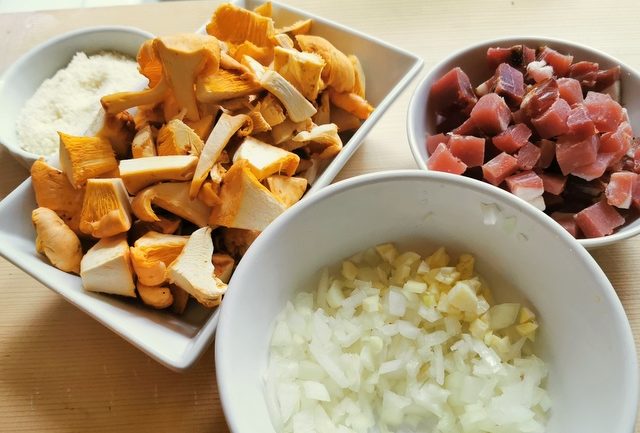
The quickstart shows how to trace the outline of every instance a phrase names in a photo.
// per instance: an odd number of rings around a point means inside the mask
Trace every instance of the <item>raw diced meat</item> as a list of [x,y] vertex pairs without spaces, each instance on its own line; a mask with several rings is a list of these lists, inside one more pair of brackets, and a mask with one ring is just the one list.
[[541,151],[540,158],[538,162],[537,166],[544,169],[548,168],[554,160],[556,152],[556,143],[550,140],[542,139],[538,144]]
[[564,176],[571,173],[577,168],[589,165],[596,161],[597,153],[599,145],[599,141],[597,136],[592,136],[582,140],[577,140],[564,136],[559,138],[556,144],[556,159]]
[[482,165],[482,170],[484,179],[496,186],[503,182],[506,178],[514,173],[518,168],[517,160],[518,159],[504,152]]
[[526,201],[532,200],[537,197],[542,195],[544,191],[543,182],[541,178],[533,171],[526,171],[508,177],[505,179],[508,189],[516,196]]
[[589,88],[593,88],[596,82],[599,67],[598,63],[591,62],[585,61],[581,61],[571,65],[569,71],[569,77],[575,79],[579,81],[582,87]]
[[542,138],[551,138],[566,133],[568,129],[567,124],[567,119],[571,111],[569,104],[563,99],[558,98],[551,106],[548,110],[538,117],[531,120],[538,134]]
[[583,179],[589,181],[596,179],[602,176],[611,163],[613,158],[611,154],[598,154],[595,161],[593,163],[580,167],[575,168],[571,173],[573,175]]
[[539,173],[539,177],[543,180],[544,191],[557,196],[561,194],[564,190],[568,177],[554,174]]
[[468,114],[477,100],[468,77],[458,66],[450,71],[432,85],[429,97],[432,103],[436,113],[443,115],[456,111],[461,111]]
[[588,115],[593,121],[599,132],[610,132],[615,131],[623,119],[622,107],[608,95],[595,92],[588,92],[584,102]]
[[495,93],[490,93],[481,97],[472,109],[470,116],[477,127],[486,134],[492,136],[497,134],[505,130],[509,124],[511,117],[511,112],[504,99]]
[[554,212],[549,216],[557,222],[575,238],[579,237],[578,236],[578,229],[577,225],[575,221],[575,214],[573,213]]
[[541,196],[538,196],[530,200],[527,200],[527,202],[538,209],[542,211],[544,211],[546,207],[545,199]]
[[491,93],[495,91],[496,79],[494,74],[493,76],[475,88],[475,93],[479,96],[483,96],[489,93]]
[[635,181],[632,193],[632,204],[636,210],[640,210],[640,176],[638,176]]
[[506,63],[502,63],[497,68],[494,76],[495,78],[495,93],[504,97],[507,102],[514,105],[519,106],[524,95],[524,80],[523,73]]
[[426,144],[427,152],[429,155],[434,153],[436,148],[437,148],[438,144],[443,143],[448,144],[450,136],[445,134],[439,133],[439,134],[428,136],[426,140]]
[[470,117],[461,124],[461,125],[456,128],[452,130],[452,133],[462,135],[473,135],[480,134],[479,130],[476,126],[472,118]]
[[531,62],[527,65],[527,77],[532,79],[537,83],[553,77],[554,73],[554,68],[550,65],[549,65],[543,60]]
[[604,153],[612,153],[616,161],[623,157],[631,147],[632,139],[632,131],[630,130],[630,126],[628,122],[622,122],[616,131],[604,133],[601,137],[601,142],[599,152]]
[[559,78],[557,82],[559,89],[559,96],[566,101],[572,106],[575,104],[580,103],[584,100],[581,86],[579,81],[575,79],[571,78]]
[[620,172],[612,173],[608,184],[605,191],[605,195],[607,200],[607,203],[618,208],[628,209],[632,203],[633,188],[639,175],[635,173],[627,171],[622,171]]
[[509,153],[513,153],[526,144],[532,133],[530,129],[524,124],[521,123],[516,125],[510,126],[506,130],[492,138],[493,144],[500,150]]
[[593,90],[598,92],[602,91],[611,86],[619,80],[621,72],[620,66],[616,66],[606,70],[599,70],[596,75],[596,82],[594,86]]
[[452,135],[449,141],[449,148],[453,156],[457,157],[459,159],[468,167],[473,167],[482,166],[484,159],[485,143],[485,139],[471,136]]
[[453,155],[444,143],[440,143],[432,155],[428,158],[427,163],[428,170],[440,171],[455,174],[462,174],[467,168],[465,164]]
[[567,135],[577,138],[584,138],[593,135],[597,132],[594,123],[588,115],[587,111],[583,104],[578,104],[572,109],[567,120],[567,129],[568,127]]
[[527,64],[535,59],[535,50],[532,49],[523,45],[516,45],[509,48],[489,48],[487,51],[487,61],[490,68],[494,69],[502,63],[507,63],[513,67],[523,69]]
[[559,98],[559,90],[558,85],[555,79],[551,78],[552,79],[545,80],[533,86],[525,95],[520,107],[524,115],[531,119],[535,118],[539,116],[549,109],[554,102]]
[[569,55],[565,55],[561,54],[553,49],[545,46],[539,49],[538,59],[543,60],[548,64],[552,66],[555,72],[558,77],[562,77],[566,75],[569,71],[571,65],[573,61],[573,56]]
[[532,143],[528,142],[517,152],[516,156],[518,163],[520,169],[525,170],[530,170],[534,168],[538,162],[541,155],[541,151],[539,147]]
[[587,238],[594,238],[612,234],[614,229],[624,224],[625,220],[616,210],[616,209],[604,201],[600,201],[592,205],[577,213],[575,217],[576,224]]

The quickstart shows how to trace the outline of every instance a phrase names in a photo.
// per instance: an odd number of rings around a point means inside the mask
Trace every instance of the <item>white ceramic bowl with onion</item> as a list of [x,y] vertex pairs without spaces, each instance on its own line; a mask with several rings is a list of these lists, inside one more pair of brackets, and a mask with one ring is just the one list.
[[493,287],[497,303],[526,299],[536,311],[540,326],[535,350],[549,366],[547,389],[552,402],[546,433],[580,432],[585,433],[628,433],[633,430],[638,402],[638,373],[635,347],[629,324],[620,302],[607,278],[590,255],[561,227],[540,211],[504,191],[468,178],[441,173],[413,170],[372,174],[343,181],[328,187],[302,201],[267,228],[246,254],[234,274],[222,306],[215,344],[217,378],[223,409],[233,433],[273,433],[265,393],[264,380],[275,318],[299,290],[314,290],[320,270],[369,247],[386,242],[396,242],[400,248],[411,248],[424,255],[439,245],[455,253],[468,252],[476,257],[477,270]]
[[57,71],[66,67],[77,52],[84,52],[89,55],[104,51],[114,51],[135,58],[141,44],[146,40],[155,37],[150,33],[134,27],[118,26],[98,26],[85,28],[57,36],[31,49],[10,66],[0,78],[0,110],[3,114],[0,118],[0,142],[24,167],[29,168],[41,155],[27,151],[20,146],[16,130],[16,123],[22,109],[44,80],[53,76]]
[[[590,47],[569,41],[551,38],[531,36],[515,36],[484,41],[459,50],[436,64],[416,87],[410,101],[407,118],[407,134],[413,157],[420,168],[427,170],[428,153],[425,144],[426,136],[436,134],[436,115],[429,101],[430,90],[434,82],[454,67],[459,66],[469,77],[473,86],[483,82],[494,73],[487,64],[486,55],[489,47],[510,47],[514,45],[523,44],[533,48],[546,45],[563,54],[570,54],[574,56],[574,61],[586,60],[598,63],[603,70],[617,65],[621,67],[620,85],[621,89],[620,102],[627,110],[631,125],[636,133],[640,130],[640,74],[634,69],[606,53]],[[640,219],[637,219],[615,230],[612,235],[602,237],[577,240],[587,249],[599,248],[640,234]]]

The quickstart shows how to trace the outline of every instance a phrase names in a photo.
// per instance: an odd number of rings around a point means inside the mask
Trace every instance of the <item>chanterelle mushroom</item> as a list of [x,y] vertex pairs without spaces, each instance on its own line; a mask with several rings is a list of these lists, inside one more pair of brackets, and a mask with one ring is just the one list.
[[212,307],[219,304],[224,293],[228,286],[214,275],[214,266],[212,262],[213,246],[210,227],[204,227],[193,232],[179,256],[168,268],[168,276],[170,281],[193,296],[199,302],[205,306]]
[[132,224],[129,198],[124,185],[120,178],[111,178],[107,179],[88,179],[81,215],[79,227],[82,232],[97,238],[109,237],[121,233],[128,231]]
[[173,181],[186,181],[192,179],[198,160],[197,156],[187,155],[173,155],[169,156],[160,156],[123,160],[120,161],[119,169],[121,178],[127,190],[131,194],[135,194],[144,188],[155,183],[172,180]]
[[89,137],[73,136],[59,132],[60,140],[60,163],[62,170],[67,176],[70,182],[75,188],[79,188],[85,184],[88,179],[110,172],[117,169],[118,165],[111,146],[110,142],[106,139],[99,137]]
[[220,195],[222,204],[213,208],[209,221],[211,225],[221,225],[227,227],[262,231],[279,215],[285,210],[285,205],[279,200],[265,187],[258,181],[252,172],[246,160],[240,160],[234,164],[224,177]]
[[166,281],[166,269],[178,256],[186,244],[188,237],[184,236],[179,236],[151,231],[139,238],[130,249],[133,268],[138,278],[138,281],[147,286],[158,286],[162,284]]
[[40,207],[32,211],[32,221],[36,230],[36,238],[35,245],[38,252],[44,254],[55,267],[63,271],[76,273],[80,273],[80,262],[82,258],[82,250],[80,242],[77,236],[64,222],[55,212],[47,208]]
[[152,208],[152,204],[157,206],[183,218],[201,227],[206,226],[211,209],[204,203],[198,199],[190,199],[189,194],[190,182],[166,182],[149,186],[138,193],[131,202],[133,212],[141,221],[159,221],[159,218]]
[[115,294],[125,296],[136,297],[132,271],[131,267],[129,247],[127,243],[126,234],[122,233],[116,236],[102,239],[91,248],[87,252],[82,259],[80,266],[80,273],[84,289],[90,291]]
[[293,153],[261,141],[253,137],[246,137],[233,156],[234,163],[240,160],[246,160],[249,167],[259,181],[273,174],[277,174],[282,173],[290,176],[294,174],[300,160],[299,156]]
[[34,163],[31,168],[31,177],[37,205],[55,211],[60,218],[77,234],[81,234],[79,227],[80,215],[83,203],[85,189],[75,189],[71,184],[67,176],[61,171],[53,167],[42,160],[34,161]]
[[[155,38],[152,43],[143,45],[144,55],[139,54],[138,60],[141,65],[140,71],[150,79],[150,88],[139,92],[122,92],[105,96],[100,100],[107,113],[117,113],[136,106],[145,105],[154,105],[165,101],[170,94],[175,100],[179,109],[184,109],[186,119],[193,120],[198,120],[200,116],[195,96],[195,84],[200,74],[208,75],[213,74],[218,70],[220,59],[220,46],[218,40],[213,36],[189,33]],[[141,57],[148,61],[144,66],[141,62]],[[158,67],[162,68],[162,74],[158,75]]]

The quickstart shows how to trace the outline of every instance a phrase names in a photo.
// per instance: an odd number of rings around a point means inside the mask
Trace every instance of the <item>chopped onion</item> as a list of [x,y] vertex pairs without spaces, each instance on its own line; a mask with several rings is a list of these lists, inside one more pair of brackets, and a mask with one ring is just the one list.
[[473,272],[473,256],[463,254],[456,265],[442,247],[426,259],[413,252],[399,252],[393,244],[385,244],[358,254],[343,262],[338,274],[322,271],[317,291],[298,293],[277,318],[272,334],[269,364],[265,376],[265,393],[268,406],[276,431],[286,433],[331,432],[356,433],[437,431],[450,433],[493,431],[543,433],[551,401],[543,386],[547,376],[547,368],[543,361],[529,353],[538,325],[531,310],[514,303],[491,306],[486,299],[492,299],[486,283]]

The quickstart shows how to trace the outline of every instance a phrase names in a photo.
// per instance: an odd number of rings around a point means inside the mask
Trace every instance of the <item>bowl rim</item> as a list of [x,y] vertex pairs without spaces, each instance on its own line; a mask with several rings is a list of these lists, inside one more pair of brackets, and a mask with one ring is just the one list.
[[[24,66],[23,66],[29,59],[52,46],[67,40],[78,38],[91,33],[113,32],[118,33],[126,33],[153,39],[153,34],[138,27],[122,25],[101,25],[85,27],[60,34],[44,41],[28,50],[12,63],[9,66],[0,76],[0,94],[4,93],[4,88],[13,76],[17,74]],[[44,155],[42,155],[24,150],[18,143],[8,139],[0,129],[0,143],[16,156],[22,159],[34,162]],[[80,41],[78,51],[82,50]],[[45,155],[45,159],[52,155]]]
[[[407,111],[406,130],[410,148],[413,158],[420,169],[430,172],[419,150],[425,144],[415,135],[420,121],[417,116],[419,104],[425,104],[426,101],[419,100],[418,94],[424,92],[426,86],[440,66],[479,48],[508,43],[528,43],[528,41],[537,41],[550,44],[561,44],[575,47],[582,50],[590,52],[620,66],[633,75],[640,81],[640,72],[619,59],[596,48],[566,39],[552,37],[531,35],[518,35],[487,39],[461,48],[435,63],[414,89],[410,99]],[[576,239],[579,244],[588,249],[595,249],[607,246],[640,234],[640,223],[632,229],[624,231],[617,231],[610,235],[594,238]],[[474,181],[484,183],[484,182],[473,179]]]
[[584,263],[593,273],[602,296],[602,302],[606,303],[616,323],[622,344],[620,348],[624,355],[626,363],[620,367],[624,368],[630,384],[621,400],[623,405],[622,416],[629,420],[624,431],[632,431],[636,420],[638,403],[640,398],[640,388],[637,353],[631,327],[621,302],[609,280],[595,260],[567,231],[545,214],[522,200],[514,200],[510,193],[482,182],[470,178],[445,173],[415,169],[377,172],[353,177],[330,185],[303,201],[298,202],[279,218],[269,225],[248,251],[236,270],[229,284],[230,289],[225,296],[225,301],[221,305],[215,341],[215,357],[216,377],[221,405],[231,431],[235,433],[240,433],[232,403],[228,398],[228,390],[234,387],[230,380],[235,369],[233,360],[228,357],[225,346],[234,342],[233,312],[236,308],[236,298],[241,291],[233,290],[234,282],[245,272],[250,262],[258,258],[260,246],[269,243],[273,235],[284,228],[304,210],[333,196],[365,185],[403,180],[418,180],[424,182],[439,182],[471,189],[494,197],[498,203],[507,201],[520,212],[547,228],[563,243],[574,251],[578,260]]

